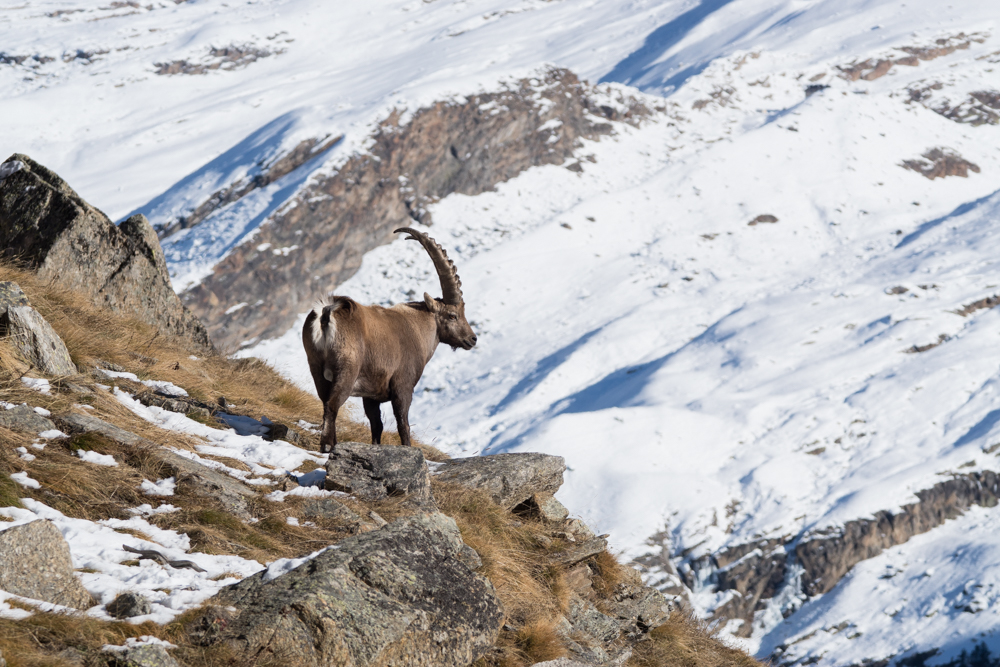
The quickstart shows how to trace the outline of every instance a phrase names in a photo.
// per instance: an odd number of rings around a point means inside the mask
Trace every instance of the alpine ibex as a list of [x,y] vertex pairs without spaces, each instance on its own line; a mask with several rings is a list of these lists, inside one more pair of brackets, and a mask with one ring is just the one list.
[[339,410],[349,396],[362,397],[365,413],[371,424],[372,442],[380,445],[383,428],[379,404],[390,401],[402,444],[411,445],[408,414],[414,388],[440,342],[468,350],[476,344],[477,338],[466,319],[460,280],[454,265],[440,245],[425,234],[405,226],[394,231],[410,234],[407,238],[420,242],[429,255],[439,276],[444,298],[435,299],[425,292],[423,301],[398,304],[390,308],[362,305],[347,297],[333,296],[327,305],[315,307],[307,316],[303,330],[303,342],[318,395],[325,408],[320,443],[321,452],[330,452],[336,442],[336,420]]

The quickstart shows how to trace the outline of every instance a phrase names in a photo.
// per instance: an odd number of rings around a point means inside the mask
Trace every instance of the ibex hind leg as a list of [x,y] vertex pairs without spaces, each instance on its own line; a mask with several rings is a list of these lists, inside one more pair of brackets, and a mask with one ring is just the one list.
[[383,432],[383,424],[381,416],[380,404],[378,400],[367,398],[363,398],[363,404],[365,413],[371,425],[372,440],[372,444],[381,444],[381,436]]

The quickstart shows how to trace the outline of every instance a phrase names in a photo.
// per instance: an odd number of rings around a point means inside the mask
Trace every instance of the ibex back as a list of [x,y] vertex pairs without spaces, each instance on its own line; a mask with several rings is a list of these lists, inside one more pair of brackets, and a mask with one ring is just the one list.
[[371,423],[372,442],[380,445],[383,428],[380,410],[380,403],[391,402],[402,445],[411,446],[408,413],[414,388],[440,342],[468,350],[476,344],[477,338],[466,319],[460,279],[453,264],[441,246],[425,234],[410,228],[401,228],[394,231],[410,234],[407,238],[420,242],[432,259],[440,280],[443,297],[437,300],[425,292],[423,301],[398,304],[390,308],[362,305],[347,297],[334,295],[327,304],[313,309],[307,316],[303,330],[303,342],[318,395],[325,408],[320,443],[321,452],[330,452],[337,441],[336,420],[339,410],[349,396],[362,397],[366,415]]

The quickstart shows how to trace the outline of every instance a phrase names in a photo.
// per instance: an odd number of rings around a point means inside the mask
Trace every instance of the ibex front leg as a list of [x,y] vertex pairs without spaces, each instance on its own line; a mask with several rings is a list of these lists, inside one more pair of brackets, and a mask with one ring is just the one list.
[[392,394],[391,403],[400,439],[403,446],[411,446],[410,430],[408,420],[408,412],[412,397],[412,389],[395,392]]
[[365,413],[371,425],[372,444],[381,444],[381,436],[383,432],[383,423],[381,417],[380,403],[376,399],[363,398],[363,404]]

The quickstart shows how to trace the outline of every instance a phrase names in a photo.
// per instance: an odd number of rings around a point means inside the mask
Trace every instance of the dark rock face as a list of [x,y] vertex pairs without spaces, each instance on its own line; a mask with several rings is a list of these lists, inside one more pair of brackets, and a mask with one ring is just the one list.
[[0,532],[0,589],[22,596],[79,609],[86,609],[94,604],[93,598],[74,575],[69,547],[59,530],[50,521],[38,520],[27,524],[18,525]]
[[407,502],[420,507],[434,508],[434,501],[431,495],[429,474],[422,454],[417,448],[385,445],[372,445],[353,442],[335,444],[327,464],[326,489],[350,493],[361,499],[372,501],[393,497],[404,496]]
[[498,504],[508,510],[530,500],[535,494],[553,494],[561,487],[566,466],[563,457],[534,453],[516,453],[451,459],[441,464],[435,472],[440,480],[471,488],[482,489]]
[[12,430],[17,430],[38,433],[56,428],[55,424],[50,420],[38,414],[30,407],[26,405],[21,405],[8,410],[0,409],[0,426]]
[[122,619],[143,615],[151,613],[151,602],[144,596],[137,593],[127,592],[119,595],[110,603],[106,605],[106,609],[109,614],[115,618]]
[[148,323],[167,333],[187,338],[204,348],[211,346],[206,330],[195,316],[185,308],[171,287],[161,249],[152,228],[142,215],[134,216],[117,227],[101,212],[87,203],[54,173],[24,155],[14,154],[3,165],[4,176],[0,180],[0,255],[26,263],[43,279],[88,295],[94,304]]
[[285,662],[306,666],[335,665],[403,667],[463,667],[472,663],[496,641],[504,613],[490,583],[470,571],[458,558],[463,546],[457,526],[450,518],[436,513],[403,518],[384,528],[347,539],[290,572],[267,581],[266,571],[224,589],[211,601],[215,605],[198,624],[204,631],[204,644],[226,641],[246,664],[257,661]]
[[[621,111],[593,102],[591,89],[568,70],[553,69],[537,79],[519,81],[499,92],[476,94],[462,101],[441,102],[415,112],[409,121],[401,125],[402,115],[396,112],[380,125],[369,152],[350,158],[335,175],[317,179],[260,228],[253,241],[236,248],[216,266],[212,275],[183,294],[184,301],[207,325],[213,340],[224,347],[236,347],[244,341],[277,337],[289,329],[297,316],[358,270],[364,253],[391,240],[393,230],[414,220],[430,222],[425,205],[455,192],[475,196],[535,165],[560,164],[572,155],[582,138],[595,139],[613,131],[607,120],[635,121],[652,112],[634,100],[624,100]],[[256,304],[264,284],[268,295],[260,304],[226,313],[236,303]],[[291,252],[275,254],[272,249],[294,248]],[[219,199],[229,201],[233,194],[227,191]]]

